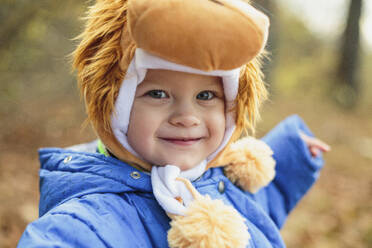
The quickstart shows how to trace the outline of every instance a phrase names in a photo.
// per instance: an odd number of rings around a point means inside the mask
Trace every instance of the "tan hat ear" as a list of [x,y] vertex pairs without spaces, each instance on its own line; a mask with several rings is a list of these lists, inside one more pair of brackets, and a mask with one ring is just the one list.
[[129,0],[128,17],[130,32],[138,47],[169,61],[205,71],[218,70],[229,70],[237,68],[247,63],[262,51],[266,42],[269,23],[267,16],[255,9],[245,1],[239,0],[158,0]]

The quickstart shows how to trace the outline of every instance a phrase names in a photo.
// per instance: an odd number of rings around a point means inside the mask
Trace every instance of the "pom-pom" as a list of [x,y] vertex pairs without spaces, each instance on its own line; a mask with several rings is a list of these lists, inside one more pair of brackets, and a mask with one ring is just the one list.
[[197,197],[187,208],[186,216],[173,216],[173,220],[170,224],[171,228],[168,232],[168,243],[171,248],[213,248],[217,247],[222,248],[226,247],[242,248],[247,246],[250,238],[244,219],[233,207],[225,205],[221,200],[213,200],[208,196]]
[[246,191],[253,193],[257,192],[261,187],[265,186],[272,181],[275,176],[275,161],[272,157],[273,153],[270,147],[262,141],[251,137],[245,137],[233,143],[223,154],[218,162],[221,164],[226,164],[225,169],[224,167],[225,174],[232,182]]

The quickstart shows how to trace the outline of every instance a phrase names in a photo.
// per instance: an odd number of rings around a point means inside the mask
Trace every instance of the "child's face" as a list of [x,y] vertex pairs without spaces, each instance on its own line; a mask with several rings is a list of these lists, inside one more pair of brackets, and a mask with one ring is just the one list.
[[148,70],[144,81],[138,86],[131,112],[130,121],[127,135],[129,144],[140,156],[152,164],[163,166],[168,164],[178,166],[183,170],[189,169],[197,165],[218,148],[223,139],[225,131],[225,117],[224,94],[221,78],[219,77],[164,70]]

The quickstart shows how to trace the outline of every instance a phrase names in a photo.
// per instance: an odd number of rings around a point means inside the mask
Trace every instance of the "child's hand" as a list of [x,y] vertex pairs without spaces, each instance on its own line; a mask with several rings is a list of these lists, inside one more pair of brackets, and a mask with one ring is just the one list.
[[314,157],[318,156],[320,152],[327,152],[331,150],[330,146],[321,140],[318,139],[314,137],[311,137],[302,132],[298,132],[300,136],[307,145],[312,157]]

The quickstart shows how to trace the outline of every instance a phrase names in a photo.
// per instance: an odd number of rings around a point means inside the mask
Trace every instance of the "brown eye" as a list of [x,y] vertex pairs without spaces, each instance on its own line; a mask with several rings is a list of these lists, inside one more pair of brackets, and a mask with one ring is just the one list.
[[211,91],[203,91],[199,93],[196,98],[200,100],[210,100],[215,97],[215,94]]
[[145,95],[149,96],[153,98],[161,99],[162,98],[166,98],[167,96],[166,92],[162,90],[150,90],[152,91],[148,91]]

